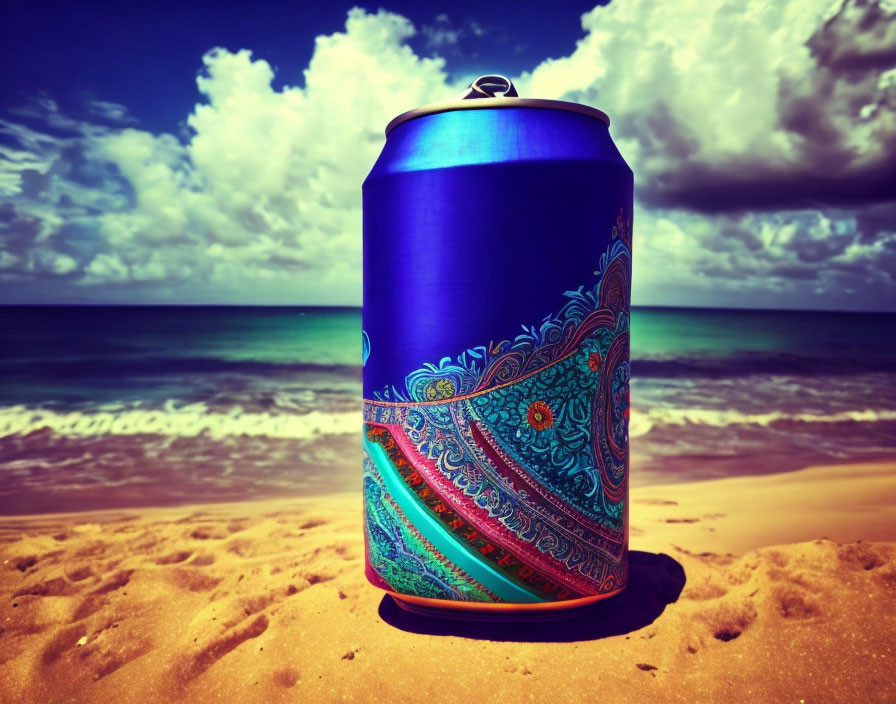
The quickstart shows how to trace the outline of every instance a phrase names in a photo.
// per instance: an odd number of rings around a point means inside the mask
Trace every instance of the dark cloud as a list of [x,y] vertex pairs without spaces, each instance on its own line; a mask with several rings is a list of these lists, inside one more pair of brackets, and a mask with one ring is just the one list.
[[649,205],[661,207],[678,207],[711,214],[727,212],[768,211],[803,208],[851,207],[895,201],[894,186],[896,182],[896,150],[878,158],[873,166],[832,174],[821,171],[809,163],[795,167],[783,168],[743,159],[732,160],[728,163],[714,165],[682,163],[680,170],[666,178],[642,184],[638,189],[639,196]]
[[138,123],[137,119],[131,115],[127,107],[119,103],[108,101],[98,100],[87,94],[84,98],[84,107],[89,116],[94,119],[107,122],[113,125],[133,125]]
[[886,234],[896,231],[896,202],[876,204],[863,209],[856,214],[861,243],[867,244]]
[[18,211],[11,202],[0,204],[0,243],[2,243],[2,250],[18,257],[23,256],[40,233],[42,228],[41,219]]
[[819,273],[817,269],[813,267],[800,266],[789,264],[781,264],[770,267],[768,273],[774,276],[781,277],[788,279],[813,280],[817,278]]
[[896,65],[896,23],[892,14],[888,15],[878,3],[865,0],[858,0],[853,2],[844,1],[836,14],[809,40],[808,44],[820,65],[841,73],[846,72],[864,73],[870,70],[885,68]]

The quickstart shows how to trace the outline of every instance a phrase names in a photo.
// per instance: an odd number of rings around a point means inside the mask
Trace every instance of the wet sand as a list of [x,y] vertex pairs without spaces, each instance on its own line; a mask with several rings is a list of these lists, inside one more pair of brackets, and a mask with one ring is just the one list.
[[364,579],[360,494],[334,494],[314,498],[0,518],[0,702],[311,701],[455,702],[460,701],[864,701],[896,700],[896,463],[811,468],[788,474],[633,489],[630,513],[632,580],[628,590],[565,621],[508,625],[433,620],[402,612]]

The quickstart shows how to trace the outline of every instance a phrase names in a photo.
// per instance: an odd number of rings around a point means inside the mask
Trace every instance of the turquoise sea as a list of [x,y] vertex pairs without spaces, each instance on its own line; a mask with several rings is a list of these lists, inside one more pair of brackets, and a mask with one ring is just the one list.
[[[360,481],[361,313],[357,308],[230,307],[26,306],[0,308],[0,514],[246,499],[357,489]],[[641,484],[738,475],[790,471],[810,464],[896,457],[896,314],[649,308],[635,308],[632,314],[631,482]]]

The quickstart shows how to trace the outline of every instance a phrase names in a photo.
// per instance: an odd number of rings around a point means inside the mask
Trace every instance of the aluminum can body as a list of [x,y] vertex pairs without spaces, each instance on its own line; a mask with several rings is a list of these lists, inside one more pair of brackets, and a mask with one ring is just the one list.
[[628,580],[628,494],[629,335],[633,178],[602,120],[573,110],[504,105],[437,112],[406,120],[390,131],[383,151],[363,185],[363,489],[367,580],[405,601],[449,608],[531,610],[561,608],[616,594]]

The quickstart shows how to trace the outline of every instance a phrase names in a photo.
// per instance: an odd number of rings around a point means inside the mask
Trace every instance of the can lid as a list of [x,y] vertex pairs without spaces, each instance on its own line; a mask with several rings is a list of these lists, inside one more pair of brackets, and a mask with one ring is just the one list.
[[491,74],[478,77],[471,84],[469,89],[453,100],[438,102],[422,106],[400,114],[389,122],[385,130],[386,136],[400,124],[416,118],[432,114],[458,110],[525,107],[530,108],[545,108],[575,112],[596,118],[609,126],[610,122],[609,117],[604,112],[586,105],[566,101],[518,97],[516,89],[510,79],[501,75]]

